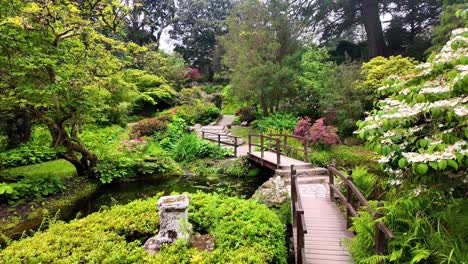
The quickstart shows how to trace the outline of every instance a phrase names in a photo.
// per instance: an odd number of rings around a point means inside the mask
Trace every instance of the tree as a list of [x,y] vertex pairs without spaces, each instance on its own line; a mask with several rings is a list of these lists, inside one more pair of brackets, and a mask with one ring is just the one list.
[[175,18],[176,6],[173,0],[137,0],[132,2],[133,8],[126,20],[128,36],[130,40],[140,45],[147,44],[154,41],[159,45],[162,33],[167,27],[173,23]]
[[228,68],[232,78],[233,92],[240,99],[254,104],[258,103],[265,116],[279,108],[280,102],[291,92],[294,75],[294,70],[289,66],[293,64],[289,60],[292,50],[289,45],[293,42],[286,31],[287,25],[280,25],[279,21],[288,22],[281,15],[279,6],[268,5],[256,0],[248,0],[237,5],[233,13],[227,20],[229,31],[226,35],[220,38],[223,46],[226,51],[223,61]]
[[224,35],[227,31],[226,19],[232,8],[232,4],[230,0],[183,0],[178,2],[178,6],[176,14],[176,19],[170,32],[171,38],[177,41],[175,51],[181,54],[185,60],[193,67],[199,68],[202,73],[212,75],[213,73],[212,62],[216,44],[216,37]]
[[[113,75],[123,67],[127,50],[126,46],[99,33],[101,31],[119,29],[118,17],[113,16],[117,8],[112,1],[98,1],[93,10],[83,10],[76,2],[43,0],[30,2],[12,0],[1,4],[0,31],[0,63],[1,111],[11,113],[26,112],[48,127],[52,137],[54,146],[62,149],[61,156],[73,164],[80,175],[89,174],[97,161],[97,157],[80,142],[79,131],[82,124],[93,119],[107,101],[102,99],[108,98],[116,90],[111,81]],[[99,20],[91,19],[90,14],[99,9]]]

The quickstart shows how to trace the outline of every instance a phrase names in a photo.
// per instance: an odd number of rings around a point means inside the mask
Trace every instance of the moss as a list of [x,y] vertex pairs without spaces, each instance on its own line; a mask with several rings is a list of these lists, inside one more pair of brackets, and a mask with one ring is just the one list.
[[155,205],[161,194],[155,197],[144,201],[138,200],[123,206],[118,205],[109,210],[92,214],[82,219],[74,220],[69,223],[58,222],[51,225],[47,231],[37,233],[32,237],[14,242],[0,253],[0,258],[8,263],[18,263],[22,262],[35,263],[184,263],[286,263],[286,249],[284,241],[284,226],[275,214],[264,206],[252,200],[243,200],[238,198],[212,194],[197,193],[191,195],[191,203],[189,209],[189,220],[193,225],[196,232],[209,234],[216,237],[216,248],[211,252],[199,251],[195,248],[188,248],[183,242],[164,247],[160,253],[153,255],[148,255],[144,250],[142,245],[147,238],[156,234],[159,220]]
[[25,177],[48,177],[50,176],[63,178],[72,177],[77,175],[75,167],[69,162],[62,159],[57,160],[45,162],[38,164],[18,167],[4,170],[0,171],[0,178],[15,178],[20,176]]

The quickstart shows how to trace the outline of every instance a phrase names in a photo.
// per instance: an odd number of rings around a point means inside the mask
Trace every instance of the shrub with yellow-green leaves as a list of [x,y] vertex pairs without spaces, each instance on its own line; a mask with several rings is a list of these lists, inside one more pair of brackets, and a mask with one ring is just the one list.
[[164,247],[161,252],[154,255],[147,254],[143,248],[143,243],[151,236],[157,234],[159,218],[156,209],[156,203],[161,194],[153,198],[142,201],[138,200],[126,205],[117,205],[108,210],[92,214],[82,219],[74,220],[69,223],[60,222],[51,224],[48,230],[36,233],[33,237],[27,238],[14,242],[0,252],[0,259],[6,263],[167,263],[286,263],[286,250],[284,238],[284,226],[274,212],[252,200],[243,200],[239,198],[213,194],[196,193],[191,195],[191,203],[189,209],[189,220],[196,232],[209,234],[215,237],[216,243],[214,251],[209,252],[191,248],[180,242]]

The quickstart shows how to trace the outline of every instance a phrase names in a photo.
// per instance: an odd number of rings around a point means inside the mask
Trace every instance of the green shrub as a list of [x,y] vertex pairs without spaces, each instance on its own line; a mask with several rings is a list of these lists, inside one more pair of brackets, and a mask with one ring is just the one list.
[[254,108],[250,107],[241,107],[243,108],[239,108],[235,113],[236,117],[238,117],[240,122],[245,122],[250,123],[255,120],[257,119],[258,115]]
[[198,139],[195,134],[185,134],[176,142],[171,150],[172,157],[177,161],[192,161],[198,158],[220,158],[224,157],[228,155],[228,151],[226,149],[220,148],[215,145],[203,140]]
[[38,163],[55,159],[57,158],[57,150],[51,146],[52,142],[52,139],[49,132],[47,128],[38,126],[34,128],[29,142],[21,145],[16,148],[9,150],[0,152],[0,169],[5,168],[15,167]]
[[249,168],[250,168],[250,164],[246,158],[244,157],[240,157],[232,161],[227,162],[227,164],[221,164],[221,173],[228,176],[233,177],[244,177],[248,176]]
[[161,114],[165,114],[174,115],[185,120],[188,125],[193,125],[198,123],[204,125],[206,125],[212,122],[217,120],[220,115],[220,110],[214,105],[210,103],[194,102],[196,103],[190,104],[177,106],[161,113]]
[[338,145],[334,145],[330,149],[320,150],[314,150],[308,154],[309,161],[314,165],[323,167],[331,164],[335,160],[338,167],[352,168],[356,166],[366,166],[372,170],[378,169],[376,163],[374,160],[374,154],[363,146],[356,146]]
[[138,200],[124,206],[120,205],[114,206],[109,210],[92,214],[82,219],[74,220],[67,224],[62,222],[52,223],[49,229],[42,232],[38,232],[33,236],[13,243],[0,252],[0,259],[6,263],[80,263],[218,263],[286,263],[286,250],[284,238],[284,226],[275,214],[264,206],[250,200],[243,200],[238,198],[200,193],[191,194],[191,201],[189,209],[189,220],[194,227],[194,231],[203,234],[208,233],[216,238],[216,246],[214,251],[210,252],[197,250],[179,243],[164,247],[161,252],[151,256],[145,252],[142,245],[150,236],[157,234],[159,218],[155,209],[155,205],[160,195],[144,201]]
[[[376,175],[368,172],[368,169],[364,166],[356,166],[352,171],[353,182],[355,185],[364,196],[368,200],[377,198],[373,195],[377,185],[377,179],[378,179]],[[346,193],[346,185],[340,181],[340,188],[342,193]],[[348,173],[344,173],[345,175]]]
[[293,131],[298,123],[298,117],[293,114],[289,113],[274,113],[274,114],[252,122],[252,125],[257,127],[260,132],[265,132],[269,129],[274,129],[280,131],[280,132],[285,131]]

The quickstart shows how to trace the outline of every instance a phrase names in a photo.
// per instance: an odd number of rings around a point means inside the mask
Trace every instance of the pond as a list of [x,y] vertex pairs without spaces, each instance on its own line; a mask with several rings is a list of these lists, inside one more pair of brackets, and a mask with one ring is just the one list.
[[269,175],[266,171],[254,177],[239,177],[241,178],[223,176],[211,178],[193,176],[189,173],[182,176],[165,176],[167,177],[155,176],[142,178],[129,182],[125,182],[106,185],[105,188],[101,188],[86,201],[79,205],[75,212],[70,215],[70,220],[77,216],[82,217],[89,214],[112,206],[118,204],[126,204],[137,199],[143,199],[155,196],[157,193],[162,192],[167,195],[173,192],[181,193],[186,192],[192,193],[197,191],[222,193],[230,195],[235,195],[247,198],[250,198],[259,186],[268,179]]

